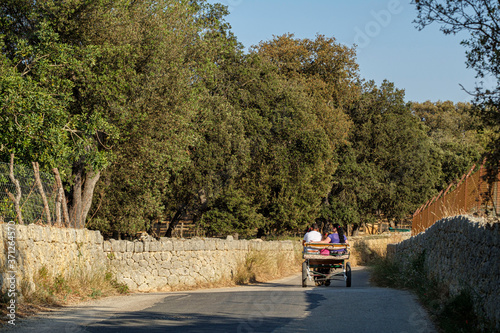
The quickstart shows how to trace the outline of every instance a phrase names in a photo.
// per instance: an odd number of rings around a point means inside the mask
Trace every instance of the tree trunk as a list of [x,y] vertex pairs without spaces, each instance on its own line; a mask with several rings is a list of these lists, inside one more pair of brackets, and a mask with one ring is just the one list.
[[43,188],[43,185],[40,178],[39,170],[39,166],[38,162],[32,162],[34,172],[35,180],[43,202],[45,214],[47,219],[47,223],[50,225],[52,221],[48,201]]
[[54,222],[57,227],[61,227],[62,222],[61,219],[61,203],[62,199],[60,197],[59,192],[59,188],[56,189],[57,193],[55,207],[55,216],[56,214],[55,220]]
[[177,225],[179,221],[187,206],[187,204],[183,204],[177,211],[172,219],[166,232],[166,235],[164,236],[171,238],[172,236],[173,231]]
[[354,223],[352,227],[351,236],[357,236],[359,233],[360,225],[358,223]]
[[16,188],[16,194],[15,196],[6,190],[9,197],[14,203],[15,209],[19,224],[23,225],[24,223],[20,206],[20,203],[22,194],[20,185],[19,181],[15,178],[14,173],[14,154],[11,154],[10,166],[10,170],[9,175],[11,180],[15,186]]
[[85,182],[82,197],[82,211],[81,228],[85,227],[86,218],[91,207],[95,187],[100,177],[100,171],[94,172],[93,171],[87,173],[85,177]]
[[57,168],[53,168],[52,170],[55,176],[57,188],[58,188],[58,200],[61,204],[62,208],[64,223],[66,227],[70,227],[70,220],[68,211],[68,207],[65,193],[62,184],[61,178]]
[[85,172],[84,167],[82,163],[78,163],[74,169],[74,184],[72,190],[72,198],[70,210],[70,218],[75,228],[84,228],[86,219],[92,203],[92,200],[95,187],[100,177],[100,171],[95,172],[93,171]]
[[83,165],[79,162],[74,171],[74,183],[72,187],[71,203],[69,209],[70,220],[72,225],[69,225],[75,228],[80,228],[80,222],[82,214],[82,183]]

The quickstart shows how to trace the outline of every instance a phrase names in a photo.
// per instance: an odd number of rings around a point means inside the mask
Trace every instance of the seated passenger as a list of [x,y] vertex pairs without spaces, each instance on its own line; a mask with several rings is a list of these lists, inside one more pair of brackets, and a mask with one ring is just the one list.
[[333,230],[331,234],[328,235],[329,240],[330,239],[329,243],[335,243],[348,244],[348,242],[343,230],[343,228],[337,223],[336,222],[333,226]]
[[[317,223],[313,223],[312,228],[313,229],[306,233],[302,242],[303,247],[306,243],[316,242],[320,242],[322,239],[321,233],[319,231],[319,227]],[[319,250],[315,249],[311,247],[305,247],[303,252],[314,253],[319,253]]]
[[[335,223],[332,228],[332,232],[326,238],[319,242],[322,243],[333,243],[348,244],[347,238],[344,234],[342,227],[337,223]],[[344,250],[332,250],[332,252],[339,253],[343,251]]]
[[321,233],[319,231],[319,227],[317,223],[313,223],[311,230],[305,234],[304,238],[302,242],[303,246],[305,243],[316,242],[320,242],[322,239]]

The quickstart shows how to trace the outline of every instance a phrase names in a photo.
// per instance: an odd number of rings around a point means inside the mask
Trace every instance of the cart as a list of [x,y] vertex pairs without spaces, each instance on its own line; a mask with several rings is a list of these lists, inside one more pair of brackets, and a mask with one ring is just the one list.
[[346,287],[351,287],[351,265],[348,261],[350,254],[350,247],[348,244],[330,243],[305,243],[304,246],[303,259],[305,259],[302,266],[302,286],[307,288],[307,281],[314,281],[316,286],[329,286],[331,280],[335,279],[335,277],[342,277],[346,283]]

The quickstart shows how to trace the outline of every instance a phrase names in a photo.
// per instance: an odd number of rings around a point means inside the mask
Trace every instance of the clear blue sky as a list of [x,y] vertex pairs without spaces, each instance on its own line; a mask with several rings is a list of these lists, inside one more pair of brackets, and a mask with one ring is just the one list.
[[444,35],[435,23],[419,32],[412,21],[416,18],[416,10],[409,0],[234,0],[209,0],[210,3],[221,3],[229,7],[230,15],[225,18],[232,27],[233,32],[246,49],[258,43],[286,33],[292,33],[298,38],[307,38],[314,39],[317,33],[330,37],[335,37],[338,42],[350,46],[357,44],[357,58],[362,78],[375,81],[378,85],[385,79],[395,83],[396,87],[406,90],[406,101],[470,101],[470,96],[460,88],[459,83],[471,90],[475,87],[475,72],[465,66],[465,48],[459,44],[465,35],[458,36]]

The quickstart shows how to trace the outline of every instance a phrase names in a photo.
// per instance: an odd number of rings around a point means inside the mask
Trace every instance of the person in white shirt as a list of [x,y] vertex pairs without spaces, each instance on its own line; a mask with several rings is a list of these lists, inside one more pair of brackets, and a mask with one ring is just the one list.
[[322,236],[320,232],[319,231],[319,227],[317,223],[313,223],[312,228],[312,230],[306,233],[303,240],[302,244],[304,245],[305,243],[314,242],[319,242],[322,240]]

